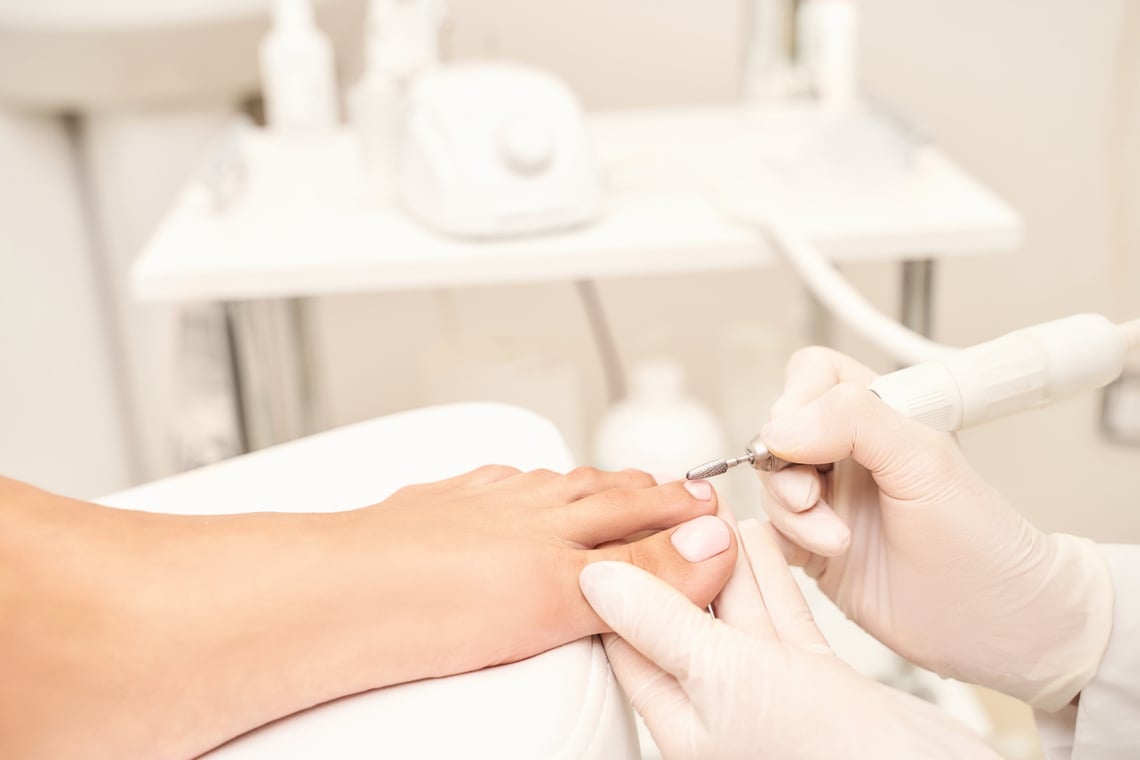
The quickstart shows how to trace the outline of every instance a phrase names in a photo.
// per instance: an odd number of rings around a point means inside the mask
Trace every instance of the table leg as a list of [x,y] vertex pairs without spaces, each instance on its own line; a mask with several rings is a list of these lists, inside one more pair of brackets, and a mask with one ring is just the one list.
[[612,330],[605,315],[595,283],[591,280],[578,280],[575,284],[585,312],[602,365],[606,383],[608,401],[611,405],[626,396],[625,380],[620,358]]
[[330,416],[326,404],[327,396],[321,386],[318,356],[309,313],[310,299],[296,298],[291,300],[297,337],[297,358],[302,380],[301,386],[304,405],[304,428],[307,435],[328,429]]
[[237,405],[241,422],[243,444],[246,450],[253,450],[299,438],[324,427],[315,380],[315,365],[306,319],[305,304],[300,298],[230,303],[226,305],[227,332],[230,339],[230,355]]
[[900,321],[907,327],[926,337],[932,337],[933,329],[933,288],[935,272],[935,261],[931,259],[904,261],[902,270]]
[[241,344],[243,332],[241,325],[241,303],[230,302],[223,304],[228,359],[231,377],[231,385],[241,453],[247,453],[251,450],[248,417],[246,412],[247,382],[243,370],[241,357],[247,350]]

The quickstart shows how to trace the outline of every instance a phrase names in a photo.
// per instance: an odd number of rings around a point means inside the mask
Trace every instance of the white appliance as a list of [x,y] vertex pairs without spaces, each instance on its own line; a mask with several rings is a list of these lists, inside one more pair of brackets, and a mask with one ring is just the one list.
[[429,70],[417,76],[410,89],[399,134],[397,193],[403,204],[419,219],[441,232],[464,238],[491,238],[539,233],[582,225],[597,216],[599,201],[597,173],[577,100],[565,84],[545,72],[515,63],[462,63]]

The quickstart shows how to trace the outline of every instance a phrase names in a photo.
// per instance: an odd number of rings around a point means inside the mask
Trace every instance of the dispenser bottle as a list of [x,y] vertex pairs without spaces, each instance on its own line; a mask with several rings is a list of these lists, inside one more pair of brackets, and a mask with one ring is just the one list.
[[606,411],[595,436],[594,453],[595,464],[600,468],[614,470],[637,468],[658,476],[682,477],[693,461],[703,461],[708,455],[700,452],[724,442],[725,436],[714,414],[702,404],[685,393],[683,368],[676,359],[659,358],[640,362],[630,372],[630,395]]
[[434,64],[438,57],[438,27],[445,11],[441,0],[370,0],[364,44],[366,68],[361,78],[351,89],[348,99],[349,117],[358,136],[365,197],[376,205],[386,205],[390,202],[398,148],[400,121],[403,115],[404,98],[409,82],[416,73]]
[[271,30],[261,42],[259,56],[267,123],[271,129],[293,137],[325,133],[337,123],[336,84],[333,50],[328,40],[315,24],[310,0],[274,0]]

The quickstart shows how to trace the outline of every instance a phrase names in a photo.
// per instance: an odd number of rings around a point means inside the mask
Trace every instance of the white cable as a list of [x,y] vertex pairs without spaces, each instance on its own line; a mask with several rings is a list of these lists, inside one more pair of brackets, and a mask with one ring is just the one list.
[[1120,330],[1124,338],[1129,350],[1134,351],[1140,349],[1140,319],[1135,319],[1119,325]]
[[[811,292],[828,310],[863,337],[901,363],[911,365],[946,356],[959,350],[931,340],[913,331],[878,310],[848,282],[814,245],[784,224],[769,219],[735,216],[762,233],[785,258]],[[1117,325],[1128,351],[1140,350],[1140,318]]]
[[808,288],[823,305],[851,328],[901,363],[915,364],[943,356],[957,349],[933,341],[911,330],[879,311],[860,294],[811,243],[785,226],[770,220],[748,220],[764,233],[795,270]]

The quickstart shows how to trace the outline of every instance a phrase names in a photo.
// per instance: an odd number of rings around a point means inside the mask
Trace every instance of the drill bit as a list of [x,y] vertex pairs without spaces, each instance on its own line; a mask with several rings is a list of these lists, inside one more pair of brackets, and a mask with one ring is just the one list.
[[[686,479],[691,480],[708,478],[723,474],[729,469],[746,462],[752,466],[755,470],[767,472],[777,472],[793,464],[771,454],[757,435],[747,446],[743,455],[739,457],[716,459],[694,468],[686,473]],[[829,465],[820,467],[830,469]]]
[[745,462],[752,464],[755,456],[749,452],[739,457],[716,459],[689,470],[686,474],[686,480],[704,479],[724,474],[729,469]]

